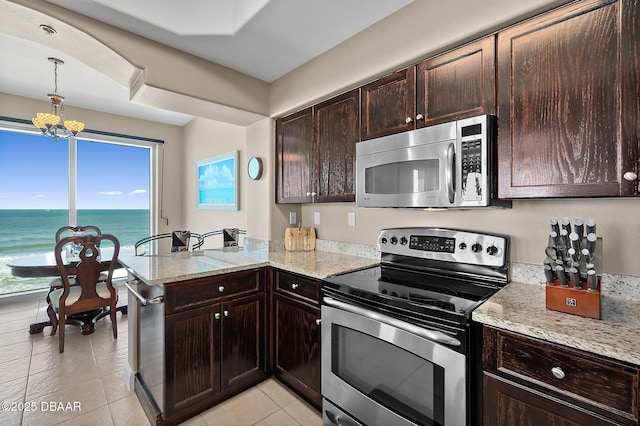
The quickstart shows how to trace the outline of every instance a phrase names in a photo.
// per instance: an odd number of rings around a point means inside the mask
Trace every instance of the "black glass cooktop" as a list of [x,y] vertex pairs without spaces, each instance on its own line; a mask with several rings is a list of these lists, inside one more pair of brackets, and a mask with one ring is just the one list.
[[364,300],[368,300],[383,304],[387,303],[395,306],[412,310],[432,309],[452,314],[467,316],[477,306],[497,291],[498,286],[447,276],[441,276],[437,274],[412,271],[402,268],[381,265],[358,271],[331,277],[324,280],[324,285],[337,292],[357,296]]

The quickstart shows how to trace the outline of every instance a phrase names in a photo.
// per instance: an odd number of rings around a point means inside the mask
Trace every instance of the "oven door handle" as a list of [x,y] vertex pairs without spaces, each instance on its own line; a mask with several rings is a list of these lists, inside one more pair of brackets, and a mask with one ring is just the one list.
[[385,315],[339,301],[329,297],[323,297],[323,303],[330,306],[350,312],[357,315],[363,316],[372,320],[384,323],[386,324],[419,336],[431,341],[452,346],[462,346],[459,340],[439,331],[425,329]]

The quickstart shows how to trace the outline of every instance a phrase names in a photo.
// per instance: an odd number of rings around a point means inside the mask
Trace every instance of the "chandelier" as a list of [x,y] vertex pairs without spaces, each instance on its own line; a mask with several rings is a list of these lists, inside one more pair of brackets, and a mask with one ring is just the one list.
[[48,60],[54,64],[54,92],[47,94],[51,101],[51,108],[49,113],[37,113],[36,117],[32,119],[32,123],[41,131],[43,135],[55,138],[64,137],[75,136],[84,129],[84,123],[78,121],[64,120],[64,97],[58,94],[57,89],[57,71],[58,65],[63,65],[64,61],[50,56]]

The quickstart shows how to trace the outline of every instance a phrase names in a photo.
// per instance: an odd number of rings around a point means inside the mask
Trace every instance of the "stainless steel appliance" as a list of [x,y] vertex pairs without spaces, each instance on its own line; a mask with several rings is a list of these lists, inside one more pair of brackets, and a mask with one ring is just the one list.
[[356,143],[356,205],[366,207],[446,208],[500,207],[511,207],[511,201],[497,199],[497,180],[496,117],[483,115]]
[[474,309],[509,282],[509,237],[443,228],[393,228],[380,231],[377,246],[383,258],[379,266],[324,279],[322,287],[322,373],[323,417],[325,425],[471,425],[477,412],[471,394],[476,376],[472,373],[474,338],[471,325],[471,314]]

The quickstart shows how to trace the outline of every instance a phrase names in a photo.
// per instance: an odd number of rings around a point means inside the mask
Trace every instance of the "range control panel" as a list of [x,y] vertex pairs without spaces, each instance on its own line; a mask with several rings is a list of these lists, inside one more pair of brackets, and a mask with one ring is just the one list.
[[508,237],[504,236],[441,228],[390,228],[381,230],[378,237],[378,248],[379,252],[443,261],[488,266],[503,267],[508,258]]

